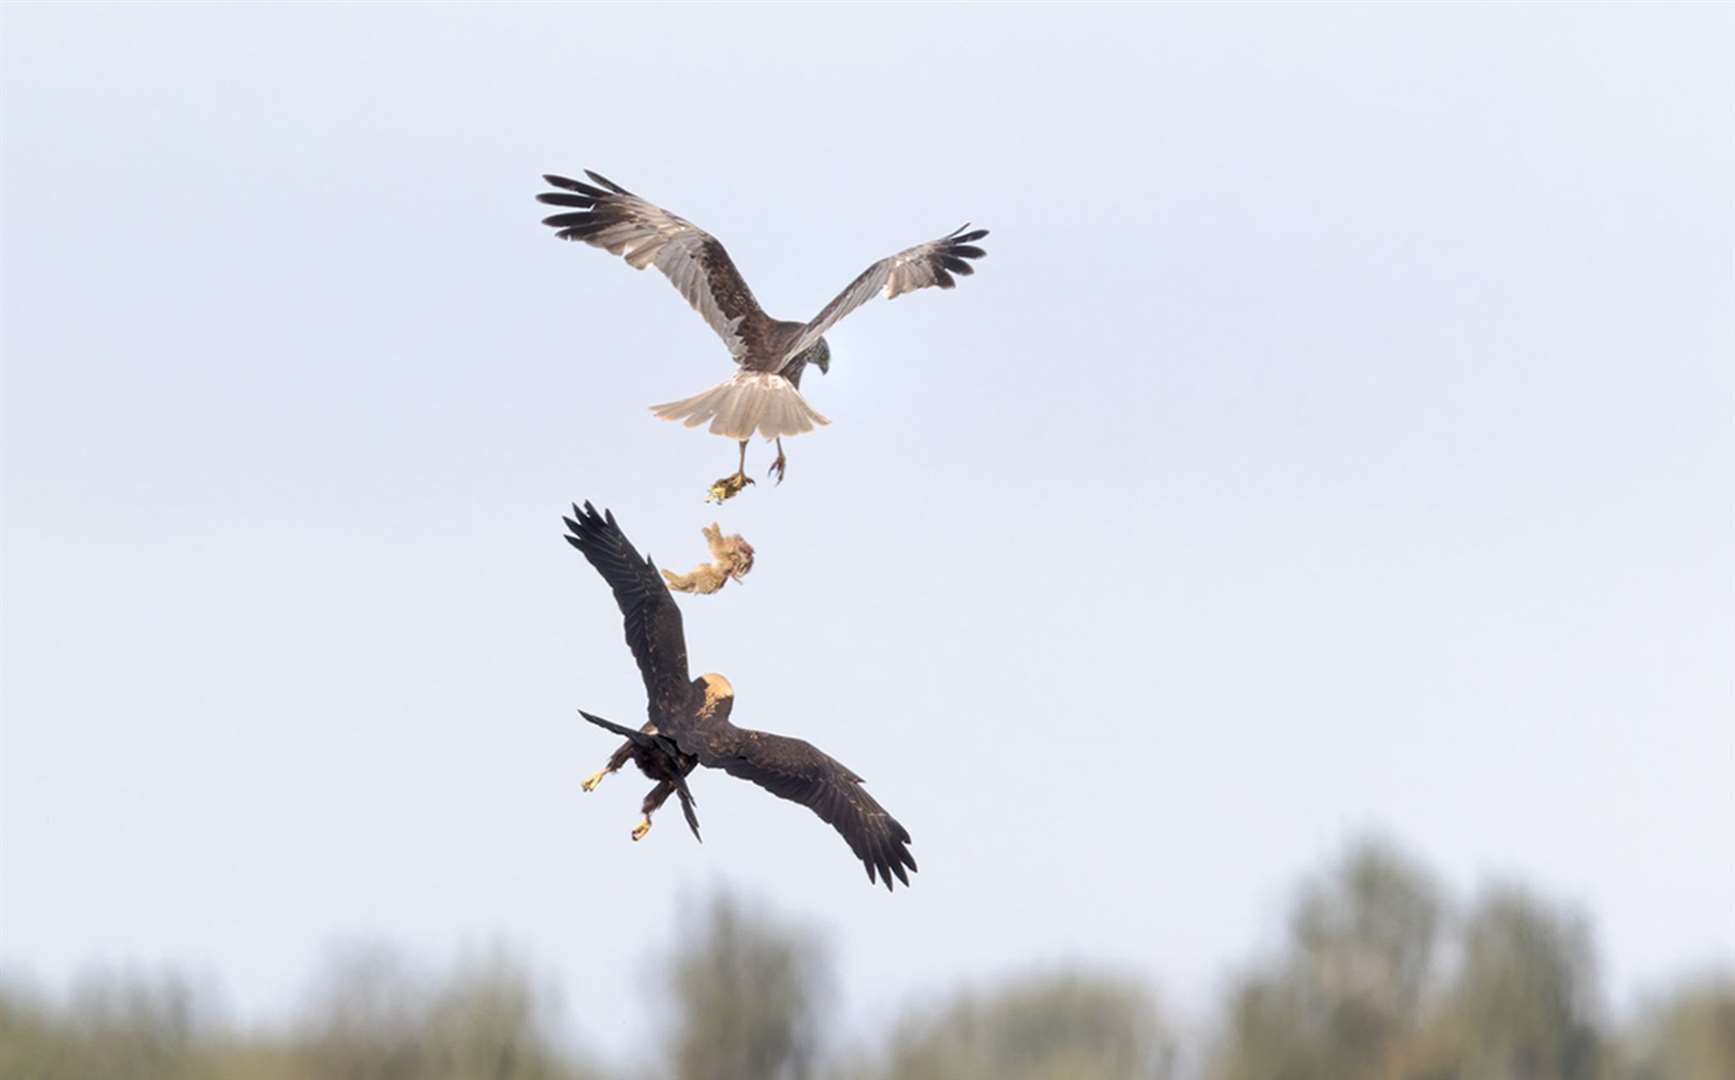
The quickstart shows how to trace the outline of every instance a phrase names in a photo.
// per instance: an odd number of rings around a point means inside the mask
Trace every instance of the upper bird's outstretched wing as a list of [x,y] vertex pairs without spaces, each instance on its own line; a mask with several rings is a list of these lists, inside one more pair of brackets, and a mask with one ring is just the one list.
[[609,584],[624,618],[626,639],[643,677],[653,718],[676,715],[691,692],[681,614],[654,564],[647,558],[641,558],[609,513],[599,514],[587,500],[582,509],[574,504],[572,517],[563,518],[568,528],[567,542],[580,551]]
[[685,220],[637,196],[595,172],[586,170],[592,185],[554,174],[543,176],[550,185],[564,190],[538,194],[542,203],[575,209],[544,218],[543,223],[555,228],[561,239],[580,240],[621,256],[637,270],[655,264],[723,340],[737,361],[749,351],[749,343],[762,339],[770,323],[719,240]]
[[942,238],[910,248],[875,263],[860,275],[803,328],[792,344],[781,354],[784,362],[811,346],[836,323],[880,292],[890,300],[904,293],[930,286],[951,289],[956,285],[952,274],[968,275],[975,272],[969,261],[987,254],[973,243],[988,235],[987,229],[966,232],[967,224]]
[[907,872],[918,868],[909,850],[910,834],[864,790],[860,776],[803,740],[728,725],[725,734],[684,733],[676,740],[683,750],[697,754],[702,764],[751,781],[779,797],[806,805],[839,832],[865,866],[871,882],[877,878],[891,891],[894,878],[908,886]]

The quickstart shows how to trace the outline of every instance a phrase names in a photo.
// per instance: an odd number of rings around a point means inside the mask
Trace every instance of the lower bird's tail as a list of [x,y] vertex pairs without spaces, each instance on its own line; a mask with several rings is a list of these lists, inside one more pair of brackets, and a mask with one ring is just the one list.
[[644,748],[649,748],[655,745],[655,738],[650,734],[620,725],[589,713],[583,710],[579,710],[581,716],[591,723],[622,736],[635,745]]
[[679,777],[675,780],[676,790],[684,816],[695,839],[702,843],[702,838],[696,813],[696,801],[691,794],[684,777]]
[[789,380],[778,374],[743,370],[727,381],[690,398],[650,407],[658,417],[693,427],[710,420],[709,432],[739,440],[747,440],[756,432],[768,440],[800,434],[831,422],[811,407]]

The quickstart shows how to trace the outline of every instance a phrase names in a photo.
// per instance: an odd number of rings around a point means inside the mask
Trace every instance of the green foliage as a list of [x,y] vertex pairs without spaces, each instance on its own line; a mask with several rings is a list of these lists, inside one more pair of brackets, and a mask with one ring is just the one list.
[[444,982],[430,989],[392,953],[375,947],[340,954],[329,969],[299,1036],[295,1053],[308,1075],[340,1080],[429,1080],[436,1078],[496,1078],[500,1080],[575,1080],[584,1074],[563,1060],[553,1041],[535,983],[527,972],[499,952],[462,963]]
[[1215,1080],[1611,1080],[1626,1074],[1599,1032],[1594,950],[1584,922],[1513,887],[1490,890],[1460,919],[1430,877],[1388,849],[1367,844],[1355,850],[1326,877],[1304,887],[1294,910],[1288,947],[1274,963],[1245,977],[1232,993],[1226,1011],[1225,1033],[1207,1072]]
[[1735,976],[1707,980],[1678,990],[1645,1020],[1637,1040],[1634,1080],[1727,1080],[1735,1075]]
[[1593,1080],[1601,1068],[1595,1019],[1597,992],[1590,935],[1580,919],[1554,910],[1520,890],[1503,887],[1481,898],[1464,928],[1461,971],[1452,990],[1444,1022],[1459,1032],[1458,1075],[1501,1080]]
[[812,1076],[819,1048],[822,1008],[830,990],[829,961],[816,941],[725,895],[714,898],[703,919],[690,923],[669,963],[677,1024],[672,1040],[672,1074],[680,1080],[735,1080],[742,1077],[788,1080]]
[[593,1075],[568,1061],[550,1037],[534,983],[518,968],[499,956],[464,965],[438,984],[413,975],[389,951],[370,949],[338,957],[322,979],[303,1023],[289,1034],[240,1037],[198,1023],[192,993],[175,979],[153,984],[119,976],[89,980],[64,1007],[53,1008],[19,991],[0,993],[0,1075],[12,1080],[477,1080],[582,1080]]
[[185,982],[171,977],[153,981],[130,975],[104,975],[87,978],[76,988],[66,1006],[56,1010],[16,989],[0,996],[0,1075],[19,1080],[67,1080],[97,1076],[119,1080],[196,1080],[217,1075],[209,1041],[197,1023],[192,991]]
[[[1244,975],[1225,998],[1219,1035],[1194,1074],[1210,1080],[1728,1080],[1735,1077],[1735,979],[1710,979],[1680,987],[1624,1033],[1608,1031],[1601,1017],[1592,935],[1583,920],[1516,887],[1493,888],[1460,913],[1425,871],[1382,844],[1363,844],[1300,888],[1279,954]],[[280,1031],[240,1033],[219,1023],[185,980],[112,974],[86,979],[58,1002],[0,984],[0,1078],[22,1080],[585,1080],[600,1076],[562,1046],[550,1015],[555,997],[519,964],[497,952],[471,957],[437,978],[410,966],[390,950],[370,946],[336,954],[312,988],[296,1021]],[[847,1068],[824,1060],[832,972],[821,941],[750,906],[721,895],[693,917],[647,990],[669,1025],[641,1065],[652,1076],[689,1080],[963,1080],[1163,1080],[1176,1074],[1176,1040],[1148,989],[1138,981],[1082,970],[1051,972],[961,992],[907,1012],[885,1040]]]
[[1149,992],[1136,982],[1077,972],[1026,978],[981,995],[966,991],[940,1007],[907,1017],[895,1032],[882,1074],[885,1080],[1158,1080],[1169,1075],[1174,1046]]
[[1444,904],[1438,888],[1427,874],[1382,844],[1362,844],[1322,878],[1305,886],[1291,918],[1289,947],[1272,969],[1247,976],[1232,993],[1228,1007],[1228,1035],[1212,1064],[1211,1075],[1219,1080],[1351,1080],[1394,1076],[1411,1050],[1406,1044],[1418,1026],[1421,1003],[1437,947]]

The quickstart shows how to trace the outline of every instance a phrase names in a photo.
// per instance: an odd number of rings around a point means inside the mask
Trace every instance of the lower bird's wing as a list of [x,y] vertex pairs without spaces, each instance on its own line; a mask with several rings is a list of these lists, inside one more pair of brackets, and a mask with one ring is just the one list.
[[678,715],[691,692],[681,614],[653,562],[640,556],[609,513],[599,514],[588,501],[582,508],[574,505],[572,517],[564,518],[569,531],[565,539],[597,569],[611,588],[624,619],[625,637],[642,674],[653,717]]
[[[879,880],[892,890],[894,878],[908,886],[906,870],[914,872],[918,866],[909,851],[910,833],[864,790],[860,776],[803,740],[730,726],[726,737],[696,748],[701,763],[753,782],[776,796],[803,804],[838,831],[865,866],[870,881]],[[680,745],[689,752],[689,738],[683,734]]]

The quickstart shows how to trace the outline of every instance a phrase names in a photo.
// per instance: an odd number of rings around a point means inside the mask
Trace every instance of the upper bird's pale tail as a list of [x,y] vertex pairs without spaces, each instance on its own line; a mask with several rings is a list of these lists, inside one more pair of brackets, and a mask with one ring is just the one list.
[[690,398],[651,407],[654,414],[663,419],[681,422],[689,428],[708,422],[711,433],[745,441],[756,432],[768,440],[800,434],[831,422],[810,406],[792,383],[780,374],[742,370],[728,380]]

